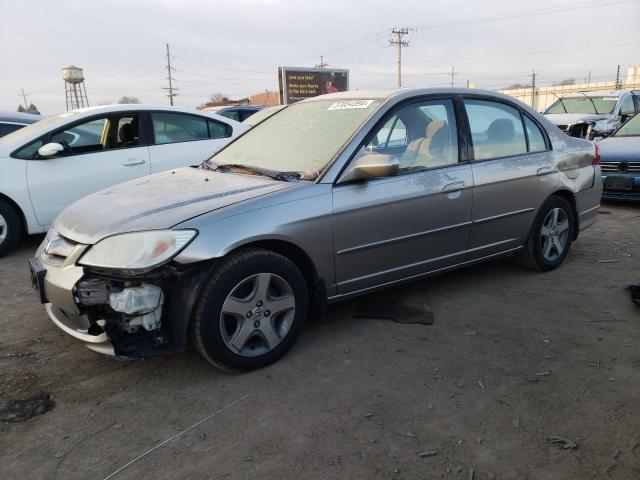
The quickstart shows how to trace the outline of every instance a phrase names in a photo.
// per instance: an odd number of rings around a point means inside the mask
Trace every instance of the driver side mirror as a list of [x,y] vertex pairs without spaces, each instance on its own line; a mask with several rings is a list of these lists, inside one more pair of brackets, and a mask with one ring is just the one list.
[[59,143],[48,143],[38,148],[38,154],[43,157],[50,157],[64,151],[64,146]]
[[339,183],[344,183],[352,181],[359,181],[368,179],[395,176],[399,169],[399,161],[397,157],[392,155],[377,153],[368,153],[353,161],[342,175],[340,179]]

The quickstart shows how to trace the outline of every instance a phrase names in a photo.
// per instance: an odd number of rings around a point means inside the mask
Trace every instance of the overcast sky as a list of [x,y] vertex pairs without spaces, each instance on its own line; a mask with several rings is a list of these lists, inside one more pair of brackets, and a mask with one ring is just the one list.
[[640,0],[561,0],[497,0],[493,1],[433,0],[358,1],[352,0],[134,0],[84,1],[62,0],[0,0],[0,110],[15,110],[22,99],[18,96],[22,87],[44,114],[51,114],[66,109],[61,68],[71,64],[84,68],[88,96],[92,105],[115,101],[123,95],[137,96],[143,103],[168,103],[160,87],[167,86],[165,44],[170,43],[178,105],[192,106],[207,100],[210,95],[220,92],[235,98],[277,88],[276,66],[314,66],[323,57],[331,67],[350,69],[351,88],[391,88],[395,86],[396,49],[386,47],[390,27],[415,27],[409,36],[410,46],[403,50],[404,86],[432,86],[449,84],[452,65],[458,73],[454,78],[456,86],[464,86],[467,80],[491,89],[518,82],[528,83],[531,70],[535,67],[538,85],[573,77],[585,79],[591,70],[592,79],[613,79],[619,63],[625,76],[627,65],[640,63]]

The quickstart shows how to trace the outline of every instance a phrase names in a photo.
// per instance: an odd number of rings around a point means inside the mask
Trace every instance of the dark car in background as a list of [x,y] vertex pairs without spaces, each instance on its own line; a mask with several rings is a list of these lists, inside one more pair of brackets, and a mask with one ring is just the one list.
[[241,122],[248,118],[255,113],[265,108],[264,106],[250,105],[233,105],[229,106],[221,106],[205,108],[204,110],[212,112],[236,121]]
[[36,122],[42,119],[42,116],[36,114],[17,112],[0,112],[0,138],[25,126]]
[[603,199],[640,200],[640,113],[634,116],[619,128],[610,136],[598,143],[601,153],[601,168],[603,179]]

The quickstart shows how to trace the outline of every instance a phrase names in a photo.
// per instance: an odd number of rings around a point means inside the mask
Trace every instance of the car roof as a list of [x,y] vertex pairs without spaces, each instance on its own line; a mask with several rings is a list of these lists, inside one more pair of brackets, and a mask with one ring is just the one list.
[[413,87],[409,88],[399,88],[384,90],[358,90],[334,93],[317,96],[312,98],[306,99],[298,103],[319,101],[326,100],[365,100],[370,99],[387,101],[391,100],[398,101],[408,98],[425,95],[443,95],[448,94],[471,95],[484,95],[507,100],[518,103],[518,100],[513,97],[494,91],[478,89],[444,87],[432,88]]
[[43,118],[41,115],[29,113],[21,112],[16,112],[0,111],[0,121],[12,122],[21,123],[33,123],[38,121]]
[[242,123],[217,114],[192,108],[147,104],[118,104],[116,105],[105,105],[89,107],[64,112],[45,118],[34,124],[4,136],[0,138],[0,156],[4,155],[21,145],[38,138],[47,131],[59,128],[71,122],[79,121],[97,114],[103,114],[134,111],[157,111],[171,113],[186,113],[208,117],[229,125],[241,132],[249,128]]

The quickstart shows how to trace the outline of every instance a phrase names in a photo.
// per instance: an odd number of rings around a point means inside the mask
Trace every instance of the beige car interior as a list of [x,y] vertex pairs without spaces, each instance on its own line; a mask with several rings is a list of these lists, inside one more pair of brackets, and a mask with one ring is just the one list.
[[409,143],[405,151],[400,158],[400,169],[424,167],[422,168],[432,168],[452,164],[457,162],[457,149],[453,148],[449,124],[443,120],[433,120],[428,123],[424,137],[417,138]]

